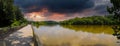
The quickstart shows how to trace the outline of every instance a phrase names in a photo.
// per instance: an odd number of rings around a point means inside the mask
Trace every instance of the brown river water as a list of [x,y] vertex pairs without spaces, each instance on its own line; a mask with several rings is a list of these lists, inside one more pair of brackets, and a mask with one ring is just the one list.
[[33,26],[33,29],[35,33],[37,40],[38,45],[41,46],[120,46],[117,42],[118,42],[118,39],[116,38],[117,37],[112,35],[114,32],[112,28],[110,27],[112,26],[102,25],[104,26],[98,25],[53,25],[49,26],[45,25],[47,26],[41,26],[37,27]]

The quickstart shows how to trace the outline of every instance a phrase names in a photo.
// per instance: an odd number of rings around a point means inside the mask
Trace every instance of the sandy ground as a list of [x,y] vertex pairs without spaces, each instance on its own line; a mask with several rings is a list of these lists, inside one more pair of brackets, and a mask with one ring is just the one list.
[[33,38],[33,32],[31,26],[32,25],[28,25],[26,26],[21,29],[17,31],[12,34],[11,34],[7,37],[5,38],[6,46],[33,46],[33,42],[32,44]]

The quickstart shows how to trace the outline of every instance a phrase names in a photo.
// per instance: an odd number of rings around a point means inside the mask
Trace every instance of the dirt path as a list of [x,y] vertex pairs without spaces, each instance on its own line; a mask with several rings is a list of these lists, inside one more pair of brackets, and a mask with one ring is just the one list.
[[12,34],[9,35],[9,37],[5,38],[6,44],[8,46],[33,46],[32,39],[33,41],[32,37],[33,39],[33,32],[31,26],[32,25],[28,25],[26,26],[21,29],[17,31]]

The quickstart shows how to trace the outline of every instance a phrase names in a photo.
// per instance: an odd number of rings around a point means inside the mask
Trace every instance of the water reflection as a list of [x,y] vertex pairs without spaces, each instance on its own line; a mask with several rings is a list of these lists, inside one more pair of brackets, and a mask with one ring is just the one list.
[[112,31],[114,31],[108,26],[76,26],[68,25],[70,26],[66,25],[62,26],[58,25],[54,26],[41,26],[38,28],[34,27],[35,33],[36,35],[39,39],[40,45],[43,46],[116,46],[117,37],[116,39],[116,37],[112,35]]
[[104,25],[61,25],[62,27],[70,29],[76,31],[81,31],[94,33],[102,33],[109,34],[113,34],[114,31],[113,30],[111,27],[112,26]]

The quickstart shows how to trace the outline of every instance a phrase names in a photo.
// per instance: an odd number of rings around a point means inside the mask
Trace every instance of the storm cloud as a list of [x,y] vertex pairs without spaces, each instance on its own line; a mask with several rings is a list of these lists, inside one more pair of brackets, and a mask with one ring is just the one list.
[[20,6],[18,7],[22,7],[20,8],[25,12],[32,12],[39,11],[43,8],[46,8],[50,11],[48,12],[52,12],[65,13],[69,13],[80,12],[85,9],[90,8],[94,6],[94,2],[91,0],[15,0],[15,5]]
[[76,17],[83,17],[97,15],[104,15],[108,14],[106,8],[106,7],[110,5],[110,0],[14,0],[14,4],[17,6],[19,6],[25,16],[27,16],[26,18],[30,20],[34,20],[39,21],[39,20],[41,21],[48,20],[59,21],[69,19]]

